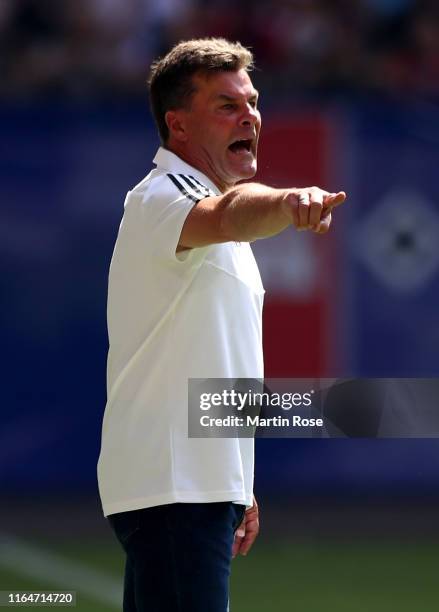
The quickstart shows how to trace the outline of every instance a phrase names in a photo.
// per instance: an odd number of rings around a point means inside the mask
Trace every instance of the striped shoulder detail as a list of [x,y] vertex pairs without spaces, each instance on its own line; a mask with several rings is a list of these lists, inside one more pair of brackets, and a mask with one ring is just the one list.
[[174,174],[168,173],[167,176],[179,190],[183,195],[194,202],[198,202],[203,199],[209,195],[207,188],[194,182],[189,176],[181,174]]
[[199,181],[199,180],[192,176],[187,177],[199,187],[197,188],[201,189],[205,194],[206,192],[206,196],[216,196],[217,194],[211,189],[207,187]]
[[167,173],[167,176],[182,194],[189,199],[196,203],[198,202],[206,196],[199,191],[200,190],[195,191],[187,188],[185,184],[178,175],[170,174],[172,173]]

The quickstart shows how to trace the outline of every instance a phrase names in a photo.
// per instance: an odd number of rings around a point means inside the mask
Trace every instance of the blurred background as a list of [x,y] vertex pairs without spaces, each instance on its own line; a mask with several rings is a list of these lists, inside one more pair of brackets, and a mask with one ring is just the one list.
[[[127,190],[148,173],[159,141],[148,109],[145,81],[150,61],[184,38],[221,35],[253,47],[257,68],[252,77],[260,93],[263,119],[258,179],[274,186],[318,185],[331,191],[347,190],[349,202],[335,212],[334,230],[325,237],[289,232],[254,245],[267,293],[264,320],[266,372],[269,377],[437,377],[439,372],[439,203],[437,181],[439,154],[439,11],[435,0],[260,0],[215,0],[2,0],[0,7],[0,164],[2,300],[3,390],[0,438],[0,589],[76,590],[79,610],[119,610],[123,557],[100,511],[95,473],[105,396],[107,273]],[[436,610],[437,602],[439,446],[436,440],[257,440],[256,491],[262,511],[262,533],[250,557],[234,561],[231,610],[259,612],[267,609],[317,611]]]

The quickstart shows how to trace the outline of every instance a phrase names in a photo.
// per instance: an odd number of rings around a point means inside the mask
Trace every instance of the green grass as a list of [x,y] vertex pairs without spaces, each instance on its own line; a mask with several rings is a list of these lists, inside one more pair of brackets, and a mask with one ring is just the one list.
[[[326,543],[293,541],[290,537],[283,542],[269,542],[266,535],[263,541],[258,542],[247,558],[240,557],[233,561],[231,592],[231,612],[264,612],[273,610],[281,612],[297,611],[304,612],[431,612],[437,608],[439,596],[439,583],[437,577],[437,563],[439,544],[424,542],[403,543],[382,541],[364,542],[355,541]],[[116,543],[110,540],[96,542],[90,541],[65,541],[50,545],[44,544],[45,549],[113,576],[115,581],[121,581],[123,570],[123,556]],[[19,572],[0,569],[0,590],[57,590],[49,582],[41,585],[22,576]],[[115,608],[107,607],[77,591],[77,610],[84,612],[112,612]]]
[[248,557],[236,560],[232,580],[232,594],[233,610],[243,612],[270,610],[296,610],[310,612],[387,612],[392,611],[429,612],[437,609],[439,590],[436,567],[439,549],[437,545],[401,544],[357,544],[307,545],[290,543],[252,551]]

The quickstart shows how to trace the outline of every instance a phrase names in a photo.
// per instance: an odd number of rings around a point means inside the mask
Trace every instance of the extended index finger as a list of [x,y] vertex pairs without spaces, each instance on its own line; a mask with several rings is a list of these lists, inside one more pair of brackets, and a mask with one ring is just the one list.
[[329,194],[324,197],[324,208],[329,207],[333,208],[340,205],[341,204],[346,200],[346,193],[343,191],[339,191],[341,192],[333,193]]

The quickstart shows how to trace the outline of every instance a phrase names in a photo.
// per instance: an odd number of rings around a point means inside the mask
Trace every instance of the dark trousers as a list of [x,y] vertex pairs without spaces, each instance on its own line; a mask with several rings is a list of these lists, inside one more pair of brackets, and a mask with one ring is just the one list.
[[232,546],[235,531],[244,517],[245,506],[226,502],[210,503],[176,503],[110,515],[108,519],[127,556],[126,558],[123,612],[226,612],[228,608],[229,584]]

